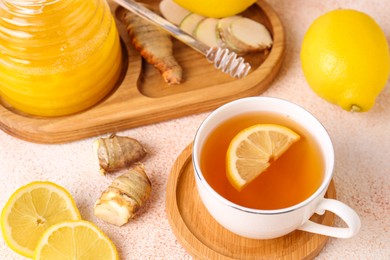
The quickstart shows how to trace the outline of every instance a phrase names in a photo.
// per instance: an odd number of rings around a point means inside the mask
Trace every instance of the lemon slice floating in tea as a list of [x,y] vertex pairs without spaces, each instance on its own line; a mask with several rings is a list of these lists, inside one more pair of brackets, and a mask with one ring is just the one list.
[[1,217],[1,226],[4,239],[10,248],[22,255],[32,258],[37,244],[44,231],[51,225],[67,220],[77,220],[81,218],[75,203],[69,192],[60,186],[50,182],[41,182],[37,181],[23,186],[13,193],[3,209]]
[[294,143],[300,139],[300,136],[289,128],[280,125],[272,124],[257,124],[241,130],[231,141],[228,148],[226,158],[226,167],[227,177],[229,181],[237,190],[241,190],[269,167],[272,161],[276,160],[278,158]]
[[53,225],[46,230],[38,244],[35,251],[34,259],[44,260],[59,259],[101,259],[108,260],[119,259],[119,257],[115,246],[112,242],[97,226],[90,222],[83,220],[76,221],[66,221]]

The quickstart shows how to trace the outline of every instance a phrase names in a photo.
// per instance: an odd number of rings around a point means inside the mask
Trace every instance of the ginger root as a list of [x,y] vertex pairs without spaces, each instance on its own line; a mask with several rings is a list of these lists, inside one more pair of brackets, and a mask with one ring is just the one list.
[[99,218],[109,223],[119,226],[121,226],[127,223],[134,217],[136,213],[149,197],[151,192],[151,183],[146,173],[142,164],[138,163],[131,169],[124,174],[115,179],[112,183],[102,194],[99,200],[95,203],[94,214]]
[[139,161],[145,157],[147,152],[141,144],[135,139],[128,137],[124,137],[113,134],[107,138],[100,138],[94,141],[94,148],[98,156],[100,171],[102,174],[109,173],[123,169],[129,166],[134,163]]
[[182,80],[182,69],[173,55],[173,45],[172,40],[169,34],[156,26],[136,15],[122,8],[118,8],[117,13],[118,17],[125,25],[134,47],[148,63],[154,66],[160,73],[167,84],[171,85],[176,84],[180,84]]

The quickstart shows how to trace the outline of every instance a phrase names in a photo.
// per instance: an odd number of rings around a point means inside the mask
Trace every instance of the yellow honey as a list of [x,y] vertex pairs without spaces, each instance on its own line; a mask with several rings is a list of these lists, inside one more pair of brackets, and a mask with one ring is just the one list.
[[41,116],[55,116],[66,115],[78,112],[90,107],[100,101],[113,89],[119,77],[121,69],[121,51],[120,42],[116,26],[109,7],[105,0],[0,0],[0,98],[17,110],[29,114]]

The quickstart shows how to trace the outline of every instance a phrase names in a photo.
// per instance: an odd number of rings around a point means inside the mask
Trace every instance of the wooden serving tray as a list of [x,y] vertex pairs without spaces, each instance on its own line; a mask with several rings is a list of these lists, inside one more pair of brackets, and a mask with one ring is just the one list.
[[[312,259],[318,255],[328,240],[327,236],[320,235],[301,231],[295,231],[280,238],[264,240],[249,239],[236,235],[224,228],[216,222],[208,212],[201,200],[197,191],[192,164],[192,143],[178,156],[169,177],[166,193],[166,208],[168,219],[174,234],[188,252],[196,259]],[[322,224],[332,226],[334,223],[334,213],[327,212],[323,215],[313,215],[311,220]],[[326,194],[327,198],[336,198],[336,193],[333,181],[332,181]]]
[[[37,143],[62,143],[121,130],[206,111],[213,109],[225,103],[241,97],[258,95],[268,88],[281,67],[285,45],[285,38],[282,25],[276,13],[263,0],[259,0],[242,14],[263,23],[271,32],[274,42],[272,49],[266,53],[261,53],[244,57],[252,66],[252,70],[248,76],[242,79],[235,79],[215,69],[213,65],[208,63],[205,57],[178,41],[174,39],[174,55],[183,68],[184,72],[184,83],[174,86],[168,86],[162,79],[157,70],[144,62],[130,44],[128,35],[123,25],[117,20],[119,32],[123,42],[124,56],[124,66],[121,79],[112,93],[98,104],[82,112],[70,116],[44,118],[31,116],[19,113],[3,102],[0,105],[0,129],[18,138]],[[156,0],[143,1],[155,7],[161,2]],[[117,5],[109,1],[110,6],[114,13]]]

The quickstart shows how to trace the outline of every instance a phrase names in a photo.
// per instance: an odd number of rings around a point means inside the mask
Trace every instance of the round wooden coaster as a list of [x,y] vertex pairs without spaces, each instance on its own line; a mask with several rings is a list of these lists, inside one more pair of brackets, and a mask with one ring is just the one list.
[[[173,167],[167,184],[166,205],[168,219],[175,236],[192,256],[197,259],[254,259],[311,259],[318,255],[328,240],[327,236],[319,235],[301,231],[295,231],[285,236],[275,239],[263,240],[249,239],[234,234],[224,228],[215,221],[208,212],[201,201],[197,191],[193,172],[191,155],[192,147],[191,143],[178,157]],[[327,212],[323,215],[314,215],[310,220],[326,225],[332,226],[334,222],[334,214]],[[335,198],[336,194],[334,185],[332,181],[326,194],[327,198]]]

